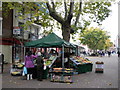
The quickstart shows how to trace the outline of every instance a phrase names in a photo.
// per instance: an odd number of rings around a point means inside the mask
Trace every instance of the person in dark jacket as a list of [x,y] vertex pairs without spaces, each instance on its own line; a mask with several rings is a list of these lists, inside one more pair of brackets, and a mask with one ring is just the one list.
[[120,51],[117,52],[118,56],[119,58],[120,56]]
[[37,66],[37,79],[38,81],[42,81],[43,74],[44,62],[40,52],[38,52],[38,56],[36,60]]
[[3,55],[0,51],[0,59],[1,69],[1,73],[3,73],[4,65],[3,67],[4,61],[4,53]]
[[111,53],[111,51],[108,51],[108,57],[110,57]]

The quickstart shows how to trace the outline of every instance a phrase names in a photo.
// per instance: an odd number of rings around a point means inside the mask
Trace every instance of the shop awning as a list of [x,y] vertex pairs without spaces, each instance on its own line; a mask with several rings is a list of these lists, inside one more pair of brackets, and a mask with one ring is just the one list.
[[0,42],[1,40],[0,45],[11,45],[16,44],[21,45],[23,43],[21,41],[15,38],[0,38]]

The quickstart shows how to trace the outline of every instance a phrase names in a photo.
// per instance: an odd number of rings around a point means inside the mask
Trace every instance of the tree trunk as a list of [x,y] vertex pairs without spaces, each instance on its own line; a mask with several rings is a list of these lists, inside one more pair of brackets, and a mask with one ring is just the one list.
[[62,35],[64,40],[68,42],[70,41],[70,32],[71,28],[70,25],[66,24],[62,25]]

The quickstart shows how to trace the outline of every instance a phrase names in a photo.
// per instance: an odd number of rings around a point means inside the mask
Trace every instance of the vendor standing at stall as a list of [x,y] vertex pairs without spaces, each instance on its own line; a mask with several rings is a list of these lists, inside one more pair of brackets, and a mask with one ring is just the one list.
[[42,81],[43,74],[44,62],[40,52],[38,52],[38,56],[36,60],[37,66],[37,79],[38,81]]

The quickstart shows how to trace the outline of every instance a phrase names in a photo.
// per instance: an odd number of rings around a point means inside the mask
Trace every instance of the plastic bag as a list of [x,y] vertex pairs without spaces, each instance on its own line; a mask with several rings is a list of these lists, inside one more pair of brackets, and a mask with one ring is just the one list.
[[22,76],[26,76],[24,75],[27,74],[27,69],[24,65]]
[[45,66],[47,65],[44,65],[44,69],[45,71],[47,67]]

